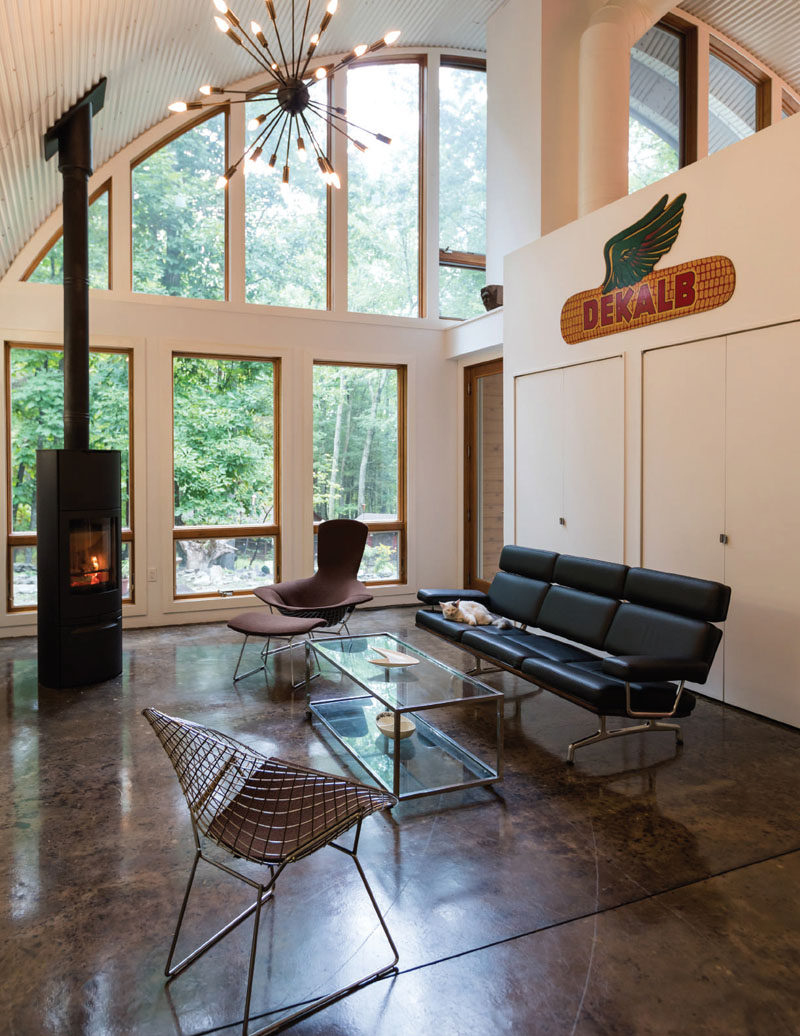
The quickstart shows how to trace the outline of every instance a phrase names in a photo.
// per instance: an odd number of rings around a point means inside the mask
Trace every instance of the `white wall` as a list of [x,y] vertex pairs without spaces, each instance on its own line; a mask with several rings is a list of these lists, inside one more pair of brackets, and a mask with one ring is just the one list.
[[[513,401],[515,377],[622,353],[625,365],[625,562],[640,564],[642,477],[642,352],[675,343],[699,342],[719,336],[732,336],[753,329],[800,321],[800,296],[796,288],[796,258],[800,216],[793,202],[800,151],[800,119],[790,118],[653,185],[568,225],[508,256],[505,265],[504,350],[505,399]],[[736,269],[737,282],[733,298],[721,308],[572,346],[566,344],[560,334],[560,308],[570,295],[601,284],[604,274],[603,245],[613,235],[637,220],[665,193],[671,198],[683,191],[688,195],[678,240],[656,269],[716,254],[728,255]],[[514,477],[525,478],[527,445],[523,439],[506,455],[506,540],[513,538]],[[787,458],[795,455],[800,443],[791,443],[782,454],[767,454],[762,459],[776,485],[797,477]],[[794,687],[794,720],[786,712],[775,717],[800,724],[800,687]],[[511,442],[515,424],[513,405],[506,410],[506,441]],[[748,608],[746,588],[739,595],[733,586],[733,607]],[[753,699],[745,706],[760,711],[759,701]],[[800,322],[793,332],[800,350]],[[798,603],[795,628],[800,624],[800,607]],[[585,426],[583,433],[590,438],[593,428]],[[800,383],[794,389],[800,399]]]
[[[314,359],[360,363],[381,362],[407,365],[407,584],[374,588],[376,603],[413,602],[419,585],[459,585],[462,560],[454,530],[460,528],[461,431],[460,418],[462,374],[456,359],[446,360],[443,334],[452,321],[382,317],[347,313],[343,292],[336,294],[334,312],[321,313],[252,305],[244,302],[243,244],[234,233],[230,246],[230,303],[139,295],[130,290],[130,161],[164,136],[165,124],[150,130],[91,177],[90,191],[112,178],[112,247],[113,290],[90,292],[90,344],[133,350],[133,463],[136,604],[123,606],[125,627],[220,619],[254,603],[251,597],[175,602],[172,598],[171,351],[194,350],[224,355],[281,358],[282,578],[289,579],[312,573],[312,367]],[[8,342],[61,344],[63,305],[61,287],[20,282],[20,277],[61,224],[58,210],[35,233],[0,283],[0,338]],[[5,613],[5,602],[0,603],[0,636],[35,633],[35,613]],[[428,296],[437,297],[438,255],[428,265]],[[3,457],[6,453],[6,402],[4,392],[0,402]],[[240,181],[234,181],[228,207],[243,206]],[[340,249],[334,257],[335,274],[346,268],[347,254]],[[0,581],[6,586],[7,550],[0,557]],[[0,479],[0,506],[6,514],[6,478]],[[427,162],[429,205],[436,192]],[[148,569],[157,569],[156,581],[147,582]]]
[[541,223],[540,199],[542,76],[541,0],[510,0],[488,20],[487,29],[488,119],[487,153],[487,283],[502,283],[502,261],[506,254],[539,236]]

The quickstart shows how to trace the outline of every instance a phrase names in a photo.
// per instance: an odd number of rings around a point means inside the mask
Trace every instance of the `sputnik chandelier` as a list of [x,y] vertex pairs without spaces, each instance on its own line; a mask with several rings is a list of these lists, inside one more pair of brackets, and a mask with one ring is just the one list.
[[[219,14],[214,19],[218,28],[237,46],[242,48],[271,76],[270,87],[254,92],[230,90],[208,84],[201,86],[198,92],[207,97],[217,94],[242,94],[244,99],[228,103],[245,103],[263,99],[268,108],[248,122],[248,129],[259,132],[240,157],[217,181],[217,186],[224,189],[243,161],[258,162],[269,141],[275,138],[267,168],[274,172],[285,136],[285,156],[281,183],[288,188],[290,171],[289,158],[291,140],[295,138],[297,154],[301,161],[307,160],[306,137],[312,146],[323,181],[338,189],[341,182],[327,155],[328,127],[342,134],[360,151],[367,151],[367,146],[351,134],[351,130],[361,131],[386,144],[391,144],[390,138],[350,122],[345,109],[312,98],[309,87],[316,80],[324,80],[362,56],[373,53],[396,42],[400,35],[398,30],[391,31],[371,45],[359,44],[335,65],[317,67],[312,75],[307,69],[338,6],[338,0],[328,0],[319,28],[304,42],[309,20],[311,0],[306,0],[302,31],[296,33],[295,0],[291,0],[291,50],[288,58],[277,26],[274,0],[265,0],[266,10],[272,25],[273,44],[256,21],[251,21],[249,33],[223,0],[212,0]],[[170,111],[179,112],[217,106],[219,101],[175,101],[168,106]],[[310,114],[321,120],[325,128],[325,148],[321,145],[308,120]]]

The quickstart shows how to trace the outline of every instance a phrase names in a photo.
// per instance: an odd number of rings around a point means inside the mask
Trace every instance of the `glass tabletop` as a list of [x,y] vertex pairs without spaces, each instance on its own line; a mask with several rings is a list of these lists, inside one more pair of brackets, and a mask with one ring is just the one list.
[[[432,658],[419,649],[405,643],[386,633],[373,635],[309,641],[309,647],[313,649],[319,658],[327,659],[372,695],[390,708],[401,711],[444,705],[468,699],[474,701],[502,697],[502,693]],[[401,666],[386,666],[376,649],[384,649],[413,656],[417,663]]]

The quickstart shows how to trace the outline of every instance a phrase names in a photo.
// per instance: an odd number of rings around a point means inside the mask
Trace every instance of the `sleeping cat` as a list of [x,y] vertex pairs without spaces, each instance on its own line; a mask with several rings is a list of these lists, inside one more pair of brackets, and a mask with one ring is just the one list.
[[441,609],[444,617],[451,621],[466,623],[472,626],[483,625],[494,625],[500,628],[512,628],[513,624],[507,619],[494,615],[483,605],[477,602],[466,600],[456,600],[441,603]]

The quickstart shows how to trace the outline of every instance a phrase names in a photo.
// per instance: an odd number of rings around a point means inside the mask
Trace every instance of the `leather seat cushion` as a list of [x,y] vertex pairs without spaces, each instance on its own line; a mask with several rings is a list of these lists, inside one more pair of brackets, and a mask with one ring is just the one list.
[[500,630],[492,626],[491,630],[484,628],[467,630],[462,637],[462,644],[478,650],[487,655],[515,668],[519,668],[525,658],[532,656],[561,661],[572,660],[591,660],[597,657],[584,649],[552,638],[517,630]]
[[[519,668],[526,674],[549,689],[586,703],[600,714],[622,716],[627,714],[624,682],[601,672],[601,660],[561,663],[529,657],[522,662]],[[638,711],[670,712],[678,686],[665,682],[648,684],[631,684],[632,695],[631,699],[632,707]],[[688,716],[694,708],[697,699],[691,693],[683,691],[676,716]]]

